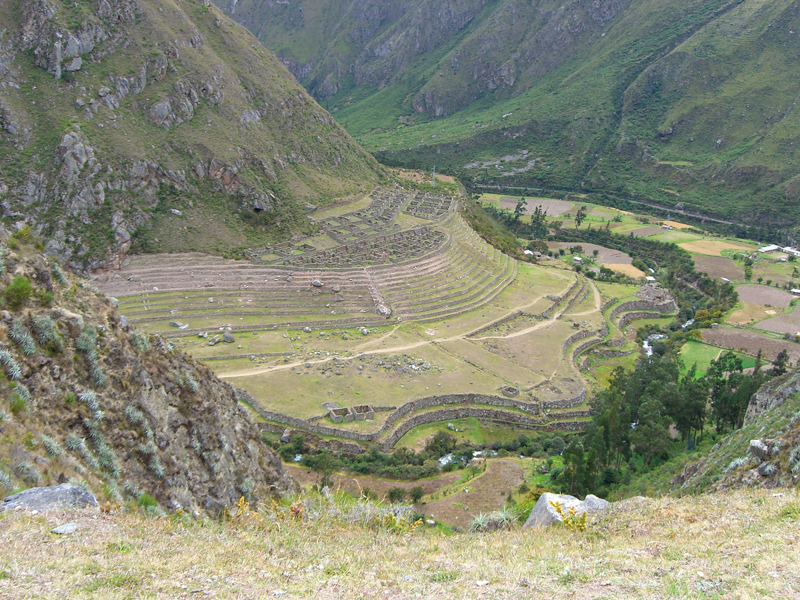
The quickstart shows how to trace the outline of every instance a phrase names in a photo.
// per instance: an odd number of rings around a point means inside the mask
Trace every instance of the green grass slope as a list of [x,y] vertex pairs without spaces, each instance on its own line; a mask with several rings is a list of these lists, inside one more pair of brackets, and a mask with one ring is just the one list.
[[224,252],[272,239],[283,239],[310,227],[305,204],[322,205],[369,188],[384,177],[380,167],[300,87],[273,54],[261,47],[250,33],[207,2],[159,0],[82,1],[77,3],[48,2],[1,3],[0,15],[4,24],[0,54],[0,187],[6,225],[25,219],[49,240],[48,251],[76,267],[101,266],[113,250],[123,254],[133,245],[146,250],[192,249]]
[[[716,0],[667,3],[654,0],[608,0],[590,5],[562,0],[527,3],[515,0],[479,3],[426,0],[392,3],[392,10],[370,0],[360,0],[339,8],[322,0],[304,0],[290,5],[241,0],[231,15],[255,31],[360,143],[388,164],[447,170],[479,184],[531,187],[608,196],[628,197],[760,226],[752,235],[779,235],[776,230],[799,221],[795,105],[800,75],[794,36],[800,34],[796,1]],[[440,29],[440,35],[431,42],[422,21]]]

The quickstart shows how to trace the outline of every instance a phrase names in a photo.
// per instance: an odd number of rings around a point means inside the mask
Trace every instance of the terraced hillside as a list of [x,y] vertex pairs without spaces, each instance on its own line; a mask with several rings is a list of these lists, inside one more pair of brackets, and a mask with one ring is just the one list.
[[[587,388],[594,385],[592,353],[611,358],[630,355],[637,347],[623,337],[626,316],[659,317],[675,309],[671,297],[634,286],[617,286],[608,291],[556,260],[540,266],[511,259],[483,242],[456,211],[455,199],[393,188],[317,214],[318,233],[279,248],[253,248],[248,262],[196,254],[132,256],[120,271],[107,274],[100,286],[118,300],[129,324],[146,332],[161,333],[242,390],[241,397],[264,421],[263,427],[282,432],[287,426],[311,433],[392,447],[407,433],[424,424],[469,417],[530,429],[581,429],[588,419]],[[400,240],[391,252],[388,239]],[[316,264],[322,251],[328,262]]]

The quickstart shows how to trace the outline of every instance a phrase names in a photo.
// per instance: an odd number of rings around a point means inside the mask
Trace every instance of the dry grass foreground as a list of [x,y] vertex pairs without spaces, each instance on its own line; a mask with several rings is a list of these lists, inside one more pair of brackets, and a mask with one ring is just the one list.
[[[290,520],[266,527],[240,526],[215,522],[188,523],[127,513],[104,516],[96,512],[41,515],[10,513],[0,519],[0,598],[265,598],[269,597],[330,599],[349,598],[706,598],[724,596],[738,598],[800,598],[800,494],[795,490],[772,491],[760,490],[675,499],[633,500],[616,505],[609,516],[591,524],[587,534],[572,534],[560,528],[531,531],[514,530],[477,535],[446,535],[434,529],[401,534],[348,525],[334,518],[300,523]],[[51,535],[50,528],[68,521],[77,522],[78,532],[64,536]]]

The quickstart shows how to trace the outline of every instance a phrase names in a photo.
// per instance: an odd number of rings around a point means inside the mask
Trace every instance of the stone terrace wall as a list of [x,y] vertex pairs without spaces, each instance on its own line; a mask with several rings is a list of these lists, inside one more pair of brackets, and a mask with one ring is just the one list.
[[648,312],[642,311],[633,312],[627,313],[620,318],[618,325],[619,328],[622,329],[630,322],[638,319],[651,318],[655,318],[659,317],[662,313]]
[[586,395],[586,390],[584,389],[575,396],[571,398],[553,401],[541,402],[541,409],[555,409],[572,408],[581,405],[585,401]]

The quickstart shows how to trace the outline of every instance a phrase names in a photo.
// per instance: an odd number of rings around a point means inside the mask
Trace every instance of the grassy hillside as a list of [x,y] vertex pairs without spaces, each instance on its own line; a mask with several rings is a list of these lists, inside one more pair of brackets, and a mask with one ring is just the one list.
[[[0,595],[18,598],[121,598],[144,596],[155,598],[199,597],[393,598],[639,598],[792,597],[800,583],[796,567],[799,559],[797,532],[800,502],[797,492],[744,491],[693,498],[630,501],[616,506],[609,515],[590,524],[588,532],[573,534],[561,527],[534,531],[515,528],[483,534],[446,535],[437,528],[398,526],[389,518],[382,526],[373,517],[383,513],[366,502],[305,496],[294,507],[302,510],[302,519],[294,519],[288,504],[265,508],[255,516],[251,510],[232,522],[195,522],[184,517],[156,520],[134,512],[115,512],[98,520],[96,512],[31,515],[22,512],[0,515],[0,539],[7,550],[0,559]],[[74,534],[57,538],[49,530],[69,519],[79,527]]]
[[49,241],[48,252],[79,267],[100,266],[116,252],[124,254],[131,246],[146,250],[194,249],[225,252],[310,229],[306,204],[320,205],[369,189],[384,176],[379,166],[303,90],[271,53],[258,45],[255,38],[208,3],[143,0],[109,2],[2,3],[0,10],[5,29],[2,37],[0,111],[0,194],[6,226],[25,220]]
[[[394,3],[392,11],[368,0],[362,0],[340,8],[321,0],[307,0],[291,4],[241,1],[232,16],[250,27],[358,140],[387,164],[447,170],[475,183],[588,193],[607,203],[626,197],[758,226],[750,235],[780,238],[779,231],[800,221],[796,176],[799,158],[792,142],[799,121],[794,107],[800,68],[793,38],[799,29],[796,1],[720,0],[667,3],[650,0],[600,2],[588,7],[567,0],[527,3],[511,0],[488,3],[423,1]],[[442,31],[435,44],[425,36],[424,17]]]

